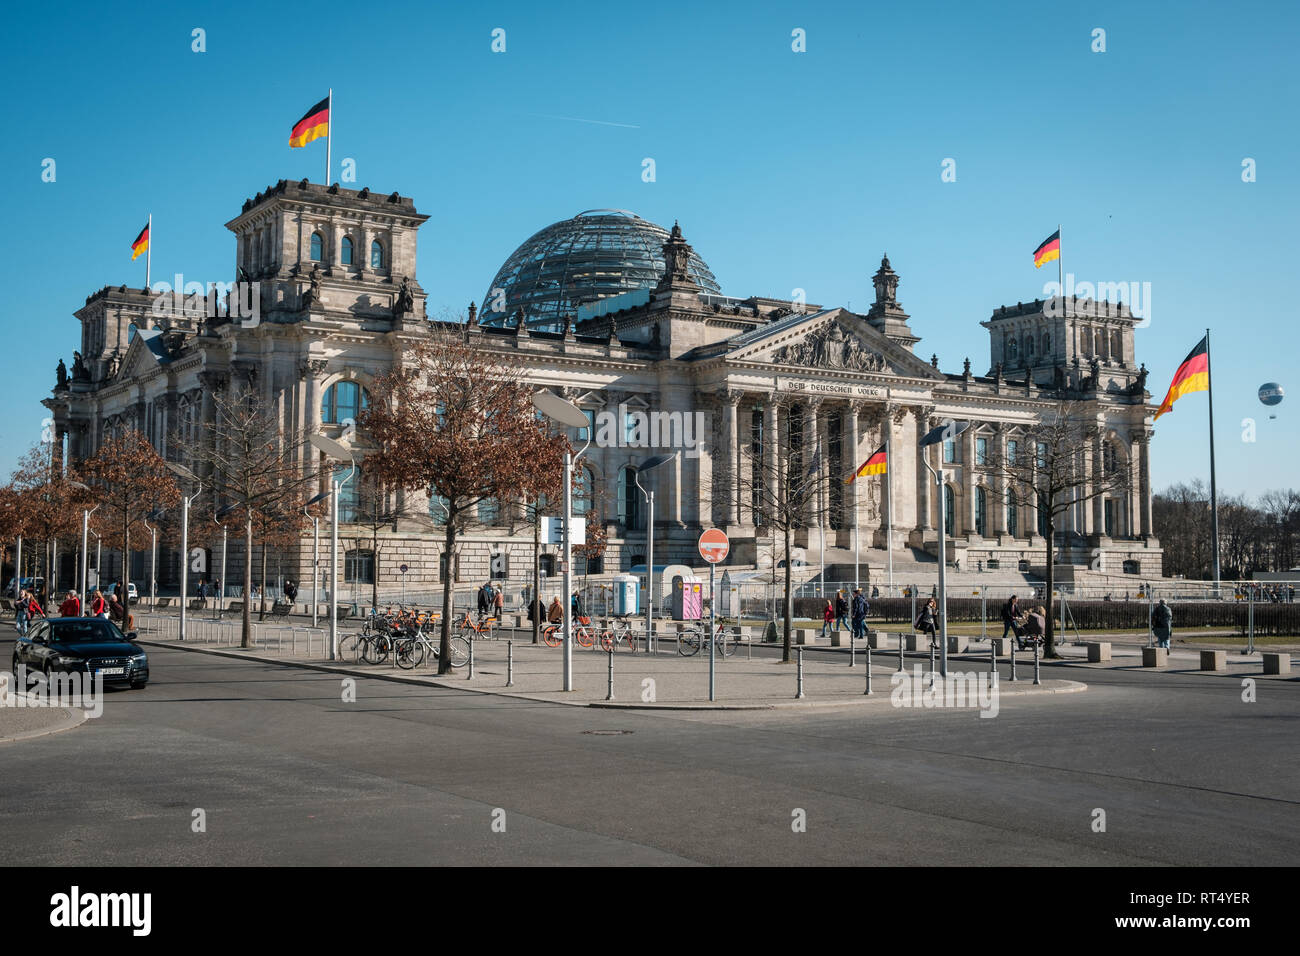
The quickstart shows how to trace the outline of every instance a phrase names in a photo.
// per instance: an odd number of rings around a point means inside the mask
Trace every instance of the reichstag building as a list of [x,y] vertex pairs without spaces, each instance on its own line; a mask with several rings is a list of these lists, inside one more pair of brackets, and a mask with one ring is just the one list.
[[[584,456],[579,509],[608,530],[605,556],[575,563],[577,574],[622,572],[645,560],[647,516],[635,469],[649,456],[688,443],[672,462],[641,477],[655,492],[655,561],[700,564],[694,547],[702,526],[724,528],[734,544],[729,563],[768,566],[774,562],[772,529],[764,526],[754,483],[770,480],[746,450],[758,446],[766,462],[820,448],[829,474],[818,509],[796,538],[812,560],[824,538],[829,562],[851,563],[855,516],[864,564],[881,568],[888,547],[902,557],[936,553],[940,526],[950,534],[948,555],[967,567],[1043,570],[1042,516],[1015,502],[987,464],[1043,412],[1068,397],[1104,426],[1093,447],[1079,449],[1081,468],[1129,465],[1130,487],[1070,505],[1058,561],[1117,574],[1160,575],[1162,554],[1152,532],[1149,451],[1152,407],[1134,351],[1135,318],[1122,304],[1036,301],[996,307],[982,323],[990,335],[986,371],[944,372],[918,348],[925,323],[913,323],[897,296],[901,279],[886,256],[871,277],[875,300],[863,314],[835,306],[727,294],[676,224],[669,230],[622,210],[591,210],[547,226],[512,251],[467,316],[467,333],[535,388],[549,388],[589,412],[597,440],[602,422],[620,423]],[[91,456],[107,437],[138,428],[167,459],[189,465],[219,391],[246,382],[273,406],[285,428],[337,435],[364,404],[372,380],[392,368],[430,320],[417,268],[417,233],[428,218],[405,196],[283,180],[245,202],[226,226],[235,236],[238,278],[260,284],[258,321],[193,309],[158,315],[149,290],[105,286],[74,312],[81,325],[80,346],[47,399],[62,450],[72,462]],[[347,580],[390,588],[431,584],[449,566],[459,582],[480,582],[494,565],[520,584],[531,576],[532,536],[517,502],[486,506],[450,561],[444,556],[437,498],[404,492],[401,517],[382,531],[376,560],[369,529],[356,525],[356,482],[341,503]],[[880,478],[840,481],[883,442],[892,436],[892,539]],[[276,554],[271,574],[311,581],[311,530],[298,548]],[[948,418],[972,422],[957,440],[919,451],[917,436]],[[211,520],[195,511],[190,544],[220,548]],[[628,425],[636,414],[683,425],[647,435]],[[160,562],[160,587],[179,582],[179,555],[168,551]],[[940,496],[923,464],[923,453],[949,477]],[[136,554],[131,578],[144,581],[147,555]],[[240,544],[231,540],[230,568],[238,567]],[[548,548],[542,566],[556,570],[555,548]]]

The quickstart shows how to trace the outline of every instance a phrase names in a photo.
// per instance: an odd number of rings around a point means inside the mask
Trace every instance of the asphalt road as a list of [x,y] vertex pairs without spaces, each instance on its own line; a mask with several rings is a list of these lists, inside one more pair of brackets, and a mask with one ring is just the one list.
[[[1242,703],[1240,680],[1202,675],[1048,668],[1050,675],[1087,681],[1086,693],[1004,700],[997,719],[980,719],[974,711],[791,711],[696,714],[597,711],[362,678],[354,704],[342,701],[340,678],[320,672],[175,650],[150,649],[152,681],[143,691],[110,691],[103,716],[66,733],[0,746],[0,864],[597,864],[1160,864],[1261,866],[1300,862],[1300,764],[1295,760],[1300,681],[1258,681],[1258,703]],[[12,641],[0,641],[0,666],[8,667]],[[206,833],[192,830],[196,809],[204,810]],[[796,809],[806,816],[806,832],[793,832]],[[1093,831],[1097,809],[1105,810],[1105,832]]]

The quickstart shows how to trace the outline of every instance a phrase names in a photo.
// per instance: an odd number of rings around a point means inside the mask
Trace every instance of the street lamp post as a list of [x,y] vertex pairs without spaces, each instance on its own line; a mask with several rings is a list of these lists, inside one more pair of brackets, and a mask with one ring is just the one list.
[[219,524],[222,529],[221,572],[217,589],[216,615],[214,619],[219,620],[224,609],[224,591],[227,584],[227,561],[228,527],[222,519],[229,516],[236,509],[236,505],[227,505],[216,512],[214,516],[214,522]]
[[312,445],[331,459],[350,463],[351,469],[347,477],[341,483],[335,476],[331,477],[331,555],[329,596],[330,610],[330,621],[329,660],[337,660],[338,636],[337,594],[338,582],[338,543],[339,499],[341,485],[352,479],[356,471],[356,463],[350,448],[324,435],[314,433],[309,439]]
[[564,456],[563,535],[563,639],[563,691],[573,691],[572,664],[572,577],[571,562],[572,482],[576,462],[590,445],[590,432],[591,424],[582,410],[549,391],[539,391],[532,396],[533,405],[544,415],[559,424],[573,428],[587,430],[587,441],[576,456],[570,451],[566,451]]
[[319,552],[319,520],[317,516],[309,513],[307,509],[311,506],[332,495],[332,492],[322,492],[312,497],[303,508],[304,515],[311,518],[313,525],[313,546],[312,609],[312,628],[318,627],[318,597],[320,557]]
[[[101,506],[97,504],[94,508],[88,510],[83,508],[83,523],[81,541],[82,570],[80,581],[80,592],[82,603],[86,598],[86,590],[88,574],[88,529],[89,517]],[[69,486],[83,491],[90,492],[90,488],[83,483],[75,481],[68,481]]]
[[[938,471],[931,467],[923,454],[922,459],[927,469],[934,475],[939,513],[938,594],[940,617],[939,626],[940,656],[940,677],[947,679],[946,586],[946,506],[942,454]],[[957,422],[949,420],[943,424],[931,430],[922,437],[917,445],[922,448],[952,439],[969,428],[969,422]]]
[[157,528],[149,524],[149,520],[159,521],[163,515],[163,509],[156,509],[147,515],[144,522],[145,526],[151,533],[150,595],[150,612],[156,611],[157,605],[156,585],[157,555]]
[[647,502],[647,551],[646,556],[647,578],[647,606],[646,610],[647,646],[647,653],[654,653],[653,624],[654,603],[653,552],[654,508],[654,491],[645,489],[640,482],[640,475],[662,465],[676,457],[675,453],[656,455],[646,460],[637,468],[634,478],[637,487],[645,497]]
[[164,462],[167,468],[179,477],[194,483],[195,489],[191,495],[182,497],[181,579],[180,586],[180,611],[178,640],[185,641],[189,557],[188,550],[188,521],[191,504],[198,495],[202,486],[198,478],[187,468],[175,462]]

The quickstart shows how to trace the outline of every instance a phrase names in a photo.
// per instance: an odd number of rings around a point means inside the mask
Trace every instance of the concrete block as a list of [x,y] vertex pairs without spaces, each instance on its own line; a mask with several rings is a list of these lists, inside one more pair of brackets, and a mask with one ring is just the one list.
[[1089,642],[1087,645],[1087,660],[1094,663],[1111,661],[1111,646],[1110,642]]
[[836,630],[831,633],[830,638],[830,645],[833,647],[849,647],[851,640],[851,631]]
[[873,650],[897,649],[898,645],[898,636],[878,631],[868,631],[867,642]]
[[1222,650],[1202,650],[1200,653],[1200,669],[1203,671],[1223,671],[1227,669],[1226,656],[1226,651]]
[[1168,660],[1168,650],[1161,647],[1144,647],[1142,650],[1142,666],[1147,667],[1163,667],[1167,666]]
[[796,629],[793,636],[795,644],[802,645],[814,645],[818,643],[818,631],[807,629]]
[[947,639],[948,641],[948,653],[963,653],[969,649],[969,639],[962,635],[949,634]]
[[1265,675],[1271,674],[1282,675],[1291,673],[1291,663],[1290,654],[1284,652],[1280,653],[1268,652],[1262,654]]
[[995,656],[1001,657],[1010,655],[1013,643],[1012,639],[1008,638],[990,638],[993,647]]
[[905,649],[911,651],[928,651],[930,644],[929,635],[913,632],[905,636]]

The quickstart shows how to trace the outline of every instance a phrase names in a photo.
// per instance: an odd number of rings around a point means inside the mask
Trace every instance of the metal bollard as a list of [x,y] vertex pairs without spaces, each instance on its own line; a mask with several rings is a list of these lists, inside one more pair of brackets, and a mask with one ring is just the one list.
[[1037,685],[1041,684],[1040,671],[1039,645],[1036,640],[1034,643],[1034,678],[1033,683]]
[[797,649],[797,690],[796,699],[804,699],[803,680],[803,654],[804,648],[800,645]]
[[850,641],[850,666],[851,668],[855,667],[856,653],[856,635],[851,632]]
[[871,646],[868,640],[865,649],[866,688],[863,696],[872,695],[871,655]]
[[905,670],[904,651],[904,640],[905,636],[901,631],[898,635],[898,671],[901,672]]
[[1015,682],[1018,680],[1016,668],[1016,649],[1017,643],[1014,634],[1010,646],[1010,681]]
[[936,654],[937,648],[932,637],[930,648],[930,678],[931,684],[933,684],[936,670]]
[[992,640],[990,637],[990,673],[997,673],[996,650],[996,645],[992,645]]
[[614,647],[612,644],[607,651],[607,695],[605,699],[608,701],[614,700],[613,681],[613,671]]
[[474,639],[472,634],[469,639],[469,654],[467,680],[472,680],[474,676],[474,666],[475,662],[474,645]]
[[513,641],[508,639],[507,646],[508,651],[507,664],[507,679],[506,686],[510,687],[514,686],[513,677]]

